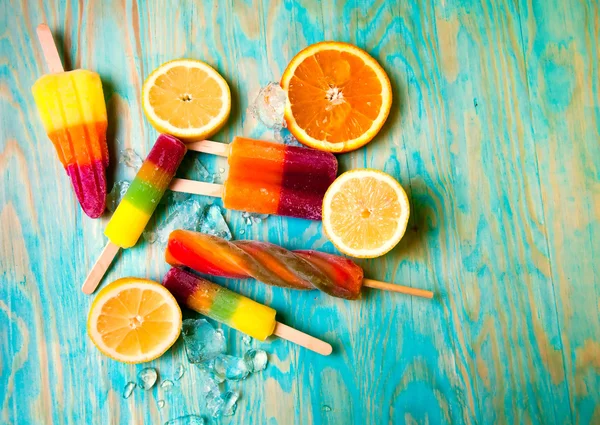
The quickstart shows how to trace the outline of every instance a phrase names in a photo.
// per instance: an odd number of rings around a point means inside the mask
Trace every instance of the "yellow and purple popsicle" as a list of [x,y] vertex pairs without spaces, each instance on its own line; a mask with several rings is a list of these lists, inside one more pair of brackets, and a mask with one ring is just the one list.
[[331,345],[281,323],[276,321],[276,311],[273,309],[188,272],[178,268],[171,268],[164,277],[163,284],[173,295],[177,299],[178,303],[259,340],[263,341],[272,335],[276,335],[323,355],[329,355],[332,351]]
[[171,268],[163,280],[163,285],[173,294],[180,304],[185,306],[206,316],[260,340],[264,340],[273,333],[276,323],[276,311],[268,306],[263,305],[223,287],[178,268]]

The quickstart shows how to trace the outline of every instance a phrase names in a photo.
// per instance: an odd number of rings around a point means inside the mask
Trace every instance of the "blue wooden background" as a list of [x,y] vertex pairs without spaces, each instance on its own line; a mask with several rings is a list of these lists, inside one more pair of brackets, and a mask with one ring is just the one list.
[[[386,126],[368,147],[339,157],[342,170],[369,166],[391,173],[405,186],[411,200],[412,214],[408,232],[400,245],[385,257],[361,262],[369,277],[435,290],[434,302],[370,290],[358,303],[338,300],[315,293],[296,293],[243,282],[225,282],[232,288],[277,308],[280,320],[333,342],[336,352],[327,359],[279,340],[259,345],[271,354],[268,370],[234,386],[243,392],[236,415],[219,422],[246,424],[464,424],[469,423],[600,424],[600,55],[600,6],[596,0],[265,1],[50,1],[0,0],[0,424],[155,424],[180,414],[198,412],[199,396],[189,369],[162,411],[157,408],[158,390],[121,399],[122,386],[143,367],[119,364],[101,356],[86,337],[85,319],[92,300],[78,289],[105,242],[103,230],[108,217],[94,221],[83,215],[37,115],[29,87],[45,70],[34,27],[45,21],[55,32],[68,67],[97,70],[103,80],[109,114],[110,180],[131,177],[131,170],[116,162],[117,152],[128,146],[145,155],[158,135],[144,118],[139,96],[144,78],[161,63],[179,57],[199,58],[215,66],[231,85],[234,105],[229,123],[214,139],[227,142],[235,135],[274,137],[247,114],[247,107],[262,85],[278,80],[290,59],[307,44],[330,39],[354,43],[370,52],[390,74],[395,102]],[[239,212],[226,212],[235,237],[267,239],[290,248],[313,248],[335,252],[317,223],[271,217],[261,225],[246,226]],[[143,242],[121,254],[107,279],[131,275],[160,279],[167,269],[160,247]],[[186,357],[180,343],[153,364],[167,378]],[[241,334],[225,328],[232,352],[242,353]],[[224,159],[200,157],[213,171],[224,166]],[[155,220],[165,219],[166,208],[161,208]]]

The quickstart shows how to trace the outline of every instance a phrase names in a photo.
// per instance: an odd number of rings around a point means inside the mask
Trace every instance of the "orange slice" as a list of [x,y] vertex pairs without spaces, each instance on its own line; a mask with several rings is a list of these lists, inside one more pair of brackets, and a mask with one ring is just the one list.
[[229,116],[231,105],[230,89],[223,77],[213,68],[199,60],[181,59],[164,63],[153,72],[144,83],[142,91],[142,103],[145,115],[150,122],[158,131],[176,136],[186,140],[195,140],[209,137],[218,131],[224,124]]
[[332,184],[324,196],[323,207],[323,228],[328,237],[337,248],[342,252],[353,257],[364,258],[375,258],[383,255],[392,249],[401,239],[405,232],[410,214],[410,207],[406,193],[398,182],[391,176],[378,170],[366,169],[359,169],[346,172],[339,176]]
[[285,119],[290,132],[303,144],[321,150],[339,153],[354,150],[368,143],[380,130],[390,111],[392,96],[390,82],[383,68],[367,53],[356,46],[339,42],[322,42],[309,46],[294,57],[283,74],[281,85],[288,97],[284,113]]
[[150,361],[159,357],[174,344],[180,333],[182,321],[181,311],[175,299],[165,287],[154,281],[130,277],[116,280],[100,291],[92,304],[88,317],[87,328],[88,334],[93,342],[102,353],[115,360],[127,363],[138,363]]

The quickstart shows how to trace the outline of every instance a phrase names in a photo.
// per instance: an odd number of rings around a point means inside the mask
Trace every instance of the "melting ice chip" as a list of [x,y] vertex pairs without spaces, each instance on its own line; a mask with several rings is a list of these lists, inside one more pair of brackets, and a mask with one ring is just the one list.
[[232,240],[232,234],[224,218],[218,205],[212,204],[206,208],[202,216],[198,230],[203,233],[216,236],[228,240]]
[[160,386],[165,392],[171,391],[174,385],[173,381],[167,379],[162,382]]
[[186,415],[168,421],[163,425],[206,425],[205,419],[197,415]]
[[131,395],[136,386],[136,383],[129,381],[124,388],[123,397],[124,399],[128,399]]
[[185,319],[182,325],[182,333],[187,356],[190,363],[203,363],[211,360],[224,353],[226,349],[226,341],[222,330],[216,330],[209,322],[204,319]]
[[244,355],[243,359],[249,371],[253,373],[261,371],[265,369],[268,362],[268,358],[267,354],[264,350],[258,349],[249,349]]
[[130,181],[123,180],[115,182],[111,191],[107,196],[106,201],[106,206],[108,210],[114,213],[118,205],[121,201],[125,195],[130,185]]
[[162,245],[165,245],[171,232],[176,229],[193,230],[197,229],[201,209],[200,205],[195,199],[190,199],[180,205],[153,231],[151,230],[147,230],[143,232],[143,236],[146,241],[150,243],[158,242]]
[[246,363],[243,358],[227,355],[221,355],[214,359],[213,370],[216,375],[227,380],[233,381],[237,381],[245,379],[249,375],[250,371]]
[[128,167],[133,168],[136,172],[142,167],[143,161],[139,154],[130,148],[120,150],[119,163],[124,163]]
[[280,129],[285,126],[284,115],[284,110],[287,97],[285,91],[281,88],[277,82],[272,82],[261,89],[253,103],[250,106],[248,110],[251,115],[270,129]]
[[176,380],[180,380],[183,376],[185,372],[184,366],[180,364],[176,369],[175,371],[175,375],[174,379]]
[[158,374],[155,368],[149,367],[141,370],[138,374],[138,386],[144,390],[148,390],[152,388],[155,384],[158,378]]

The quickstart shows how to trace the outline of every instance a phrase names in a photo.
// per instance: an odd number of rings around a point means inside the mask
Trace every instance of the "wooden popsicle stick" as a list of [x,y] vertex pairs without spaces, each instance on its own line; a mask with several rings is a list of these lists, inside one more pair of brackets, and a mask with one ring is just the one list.
[[175,178],[172,181],[169,187],[170,190],[177,192],[182,192],[215,197],[219,197],[219,198],[223,196],[223,185],[211,183],[201,182],[192,180]]
[[84,293],[89,295],[93,293],[99,284],[120,248],[120,247],[109,241],[105,247],[89,273],[82,287]]
[[409,287],[400,285],[387,283],[375,280],[369,279],[363,279],[363,286],[382,290],[395,292],[402,293],[410,295],[422,297],[431,299],[434,295],[432,291],[414,288]]
[[64,71],[59,54],[49,27],[45,24],[39,24],[36,31],[39,41],[50,73],[59,73]]
[[291,327],[279,322],[277,322],[273,333],[279,337],[285,339],[298,345],[302,346],[319,354],[326,356],[330,355],[332,352],[332,347],[330,344],[311,336]]
[[228,157],[230,150],[230,145],[228,144],[206,140],[204,140],[185,144],[189,151],[190,150],[216,155],[224,157]]

